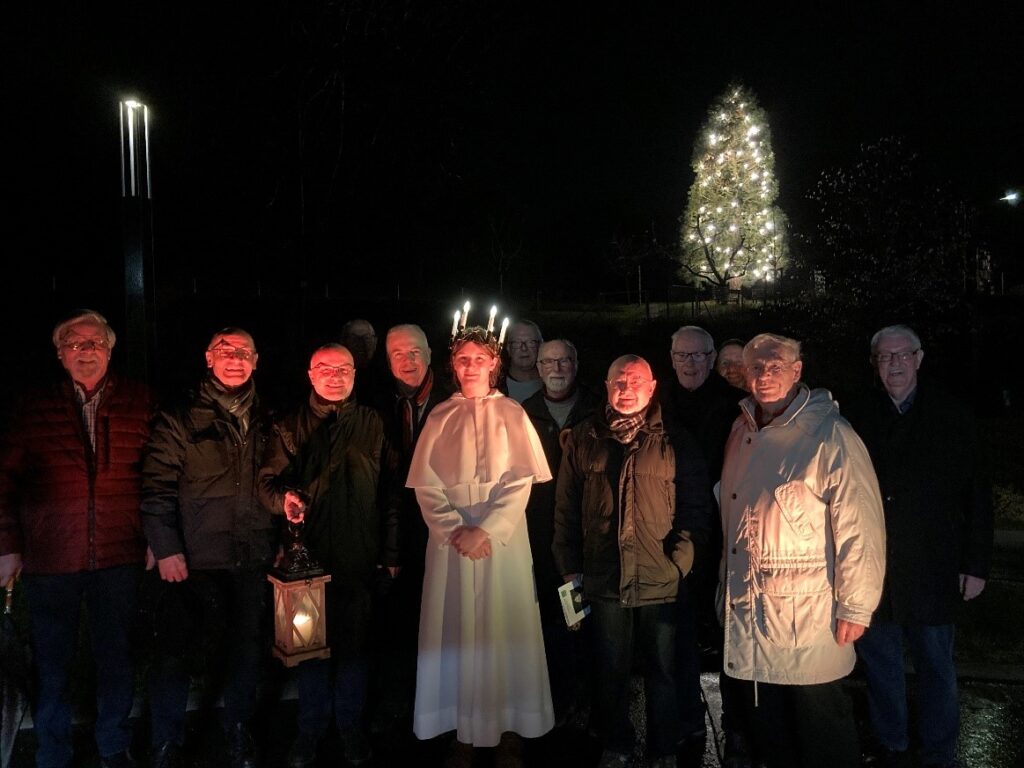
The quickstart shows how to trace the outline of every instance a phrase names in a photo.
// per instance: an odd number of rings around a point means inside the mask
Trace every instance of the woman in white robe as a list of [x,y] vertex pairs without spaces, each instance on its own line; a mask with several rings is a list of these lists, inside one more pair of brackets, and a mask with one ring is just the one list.
[[553,714],[525,514],[531,484],[552,479],[539,439],[521,406],[493,389],[500,360],[494,337],[481,329],[470,329],[461,334],[452,351],[452,364],[461,390],[430,412],[418,441],[406,484],[414,489],[429,531],[420,625],[414,731],[423,740],[455,729],[458,747],[506,745],[508,732],[534,738],[553,728]]

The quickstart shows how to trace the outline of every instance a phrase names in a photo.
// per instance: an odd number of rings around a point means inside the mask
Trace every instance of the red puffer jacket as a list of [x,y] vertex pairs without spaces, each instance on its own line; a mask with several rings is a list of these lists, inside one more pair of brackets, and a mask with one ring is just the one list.
[[95,451],[90,443],[70,378],[24,401],[16,413],[0,447],[0,554],[22,553],[24,572],[36,574],[71,573],[139,562],[143,560],[144,546],[140,518],[140,455],[148,437],[152,405],[148,392],[140,386],[110,374],[105,382],[97,412]]

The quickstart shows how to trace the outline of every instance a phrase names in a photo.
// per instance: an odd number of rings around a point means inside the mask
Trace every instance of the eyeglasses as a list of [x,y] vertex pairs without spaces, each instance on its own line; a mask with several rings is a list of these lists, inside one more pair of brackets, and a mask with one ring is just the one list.
[[905,351],[893,353],[879,353],[875,355],[876,362],[882,364],[888,364],[894,359],[901,363],[905,363],[915,356],[920,349],[920,347],[911,351]]
[[688,359],[691,359],[695,362],[699,363],[704,361],[711,353],[702,351],[694,352],[673,351],[671,354],[672,360],[676,362],[684,362]]
[[210,350],[213,356],[219,359],[236,359],[244,361],[251,361],[254,356],[254,352],[250,349],[243,347],[232,347],[228,345],[216,347]]
[[355,371],[354,366],[350,365],[332,366],[321,363],[313,367],[311,371],[316,375],[323,378],[334,376],[341,376],[345,377],[353,375]]
[[395,350],[390,353],[390,358],[397,360],[402,360],[406,359],[415,361],[420,359],[422,356],[421,350],[417,349],[411,349],[405,351],[399,350]]
[[109,345],[107,341],[103,339],[89,339],[87,340],[82,340],[62,342],[61,346],[74,352],[95,350],[104,351],[108,349]]
[[512,340],[507,343],[510,350],[525,350],[538,348],[540,342],[536,340],[519,341]]
[[543,367],[568,367],[575,361],[569,357],[561,357],[559,358],[543,358],[538,361]]
[[606,382],[614,389],[620,390],[627,389],[634,391],[638,391],[647,384],[651,384],[651,380],[639,375],[635,375],[624,378],[620,378],[613,381]]
[[779,363],[761,364],[759,363],[745,368],[747,375],[753,378],[759,378],[764,375],[767,375],[774,378],[780,376],[783,372],[792,368],[793,363]]

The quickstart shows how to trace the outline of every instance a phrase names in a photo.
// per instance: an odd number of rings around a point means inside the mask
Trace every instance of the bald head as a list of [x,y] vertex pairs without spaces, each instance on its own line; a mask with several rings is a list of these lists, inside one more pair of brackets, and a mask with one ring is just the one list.
[[641,412],[650,404],[656,385],[650,366],[646,360],[636,355],[625,355],[616,359],[609,368],[606,384],[608,393],[608,402],[615,411],[627,415]]

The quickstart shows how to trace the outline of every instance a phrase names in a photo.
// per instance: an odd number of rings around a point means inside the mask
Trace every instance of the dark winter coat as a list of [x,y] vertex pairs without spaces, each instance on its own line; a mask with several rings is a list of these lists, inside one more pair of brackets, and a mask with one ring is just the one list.
[[394,465],[380,415],[372,409],[351,402],[323,417],[317,415],[309,404],[275,424],[273,438],[261,472],[261,490],[264,502],[281,513],[284,493],[288,490],[300,491],[308,496],[303,539],[311,553],[332,576],[334,584],[355,583],[370,586],[378,565],[399,566],[397,547],[397,489],[390,471]]
[[[534,573],[540,600],[540,608],[543,621],[564,621],[557,590],[563,582],[562,574],[556,566],[552,549],[554,537],[554,519],[556,482],[534,484],[526,509],[527,527],[534,563]],[[582,385],[578,385],[578,397],[563,427],[559,426],[546,406],[543,389],[521,403],[539,436],[550,470],[557,474],[562,458],[562,440],[572,428],[603,408],[604,399],[594,391]]]
[[242,434],[237,419],[201,389],[184,406],[159,414],[144,454],[142,515],[145,534],[157,560],[184,552],[189,569],[224,569],[268,566],[273,553],[274,525],[269,511],[258,501],[257,477],[269,436],[269,418],[261,411],[257,397],[251,405],[248,429]]
[[616,600],[623,608],[675,601],[680,576],[685,576],[692,567],[695,546],[702,546],[710,523],[706,470],[699,448],[686,433],[666,433],[659,405],[650,405],[645,425],[631,443],[623,446],[610,431],[603,411],[576,426],[566,439],[556,492],[554,555],[561,574],[582,573],[586,597]]
[[404,487],[415,445],[428,415],[437,405],[451,397],[452,390],[444,376],[434,371],[433,384],[413,432],[413,447],[407,452],[403,450],[401,416],[398,411],[399,397],[394,378],[389,375],[389,383],[378,390],[374,406],[380,414],[383,422],[385,435],[396,456],[394,478],[399,488],[398,551],[403,574],[422,580],[428,536],[428,531],[413,489]]
[[869,450],[880,485],[884,505],[887,545],[887,568],[882,599],[875,615],[882,620],[931,625],[951,623],[959,601],[959,573],[988,577],[993,534],[991,491],[979,454],[976,428],[970,409],[931,382],[919,382],[911,408],[901,416],[883,389],[856,403],[849,411],[849,420]]
[[0,451],[0,554],[22,553],[24,572],[32,574],[71,573],[142,562],[145,547],[139,515],[141,454],[148,435],[152,404],[145,388],[111,374],[101,390],[96,419],[96,446],[95,451],[86,432],[71,378],[27,398],[18,408]]
[[708,469],[708,474],[712,484],[717,483],[721,476],[725,445],[734,422],[740,414],[739,403],[748,393],[731,386],[713,370],[702,385],[693,391],[687,390],[674,381],[664,388],[662,403],[665,422],[673,429],[685,428],[694,438],[702,450]]

